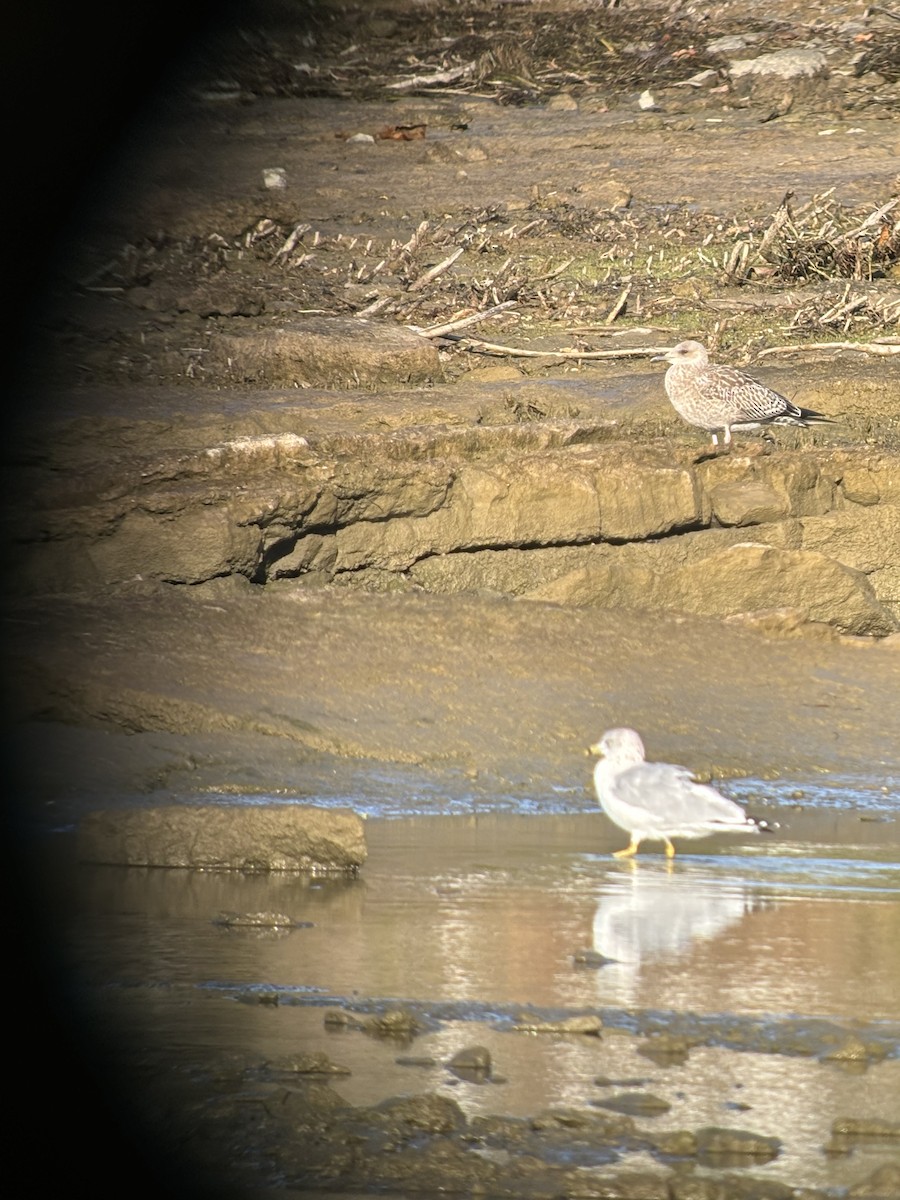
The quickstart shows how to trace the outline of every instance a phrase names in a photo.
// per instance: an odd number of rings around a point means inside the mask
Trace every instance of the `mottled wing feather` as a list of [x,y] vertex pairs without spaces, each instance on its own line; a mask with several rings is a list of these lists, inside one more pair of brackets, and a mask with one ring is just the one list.
[[736,370],[728,367],[709,367],[698,371],[696,385],[707,394],[721,399],[721,412],[733,414],[732,421],[770,421],[789,412],[792,407],[785,397]]

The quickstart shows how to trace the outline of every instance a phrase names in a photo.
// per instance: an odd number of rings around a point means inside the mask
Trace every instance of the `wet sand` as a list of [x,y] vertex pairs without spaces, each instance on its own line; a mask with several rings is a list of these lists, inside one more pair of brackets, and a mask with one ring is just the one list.
[[590,802],[590,765],[584,753],[604,729],[625,724],[640,730],[650,759],[683,763],[699,773],[812,783],[841,782],[894,791],[900,778],[897,735],[898,640],[772,636],[739,623],[697,617],[568,607],[485,595],[375,595],[286,584],[256,589],[245,581],[216,581],[189,589],[139,584],[95,597],[32,598],[7,603],[9,711],[35,817],[63,823],[79,806],[153,795],[159,800],[193,795],[266,794],[341,800],[371,812],[478,812],[502,805],[533,812]]

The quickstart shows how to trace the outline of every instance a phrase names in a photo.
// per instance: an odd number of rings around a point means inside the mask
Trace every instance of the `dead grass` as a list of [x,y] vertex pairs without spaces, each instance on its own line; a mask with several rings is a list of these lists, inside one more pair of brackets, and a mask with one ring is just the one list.
[[[560,346],[595,348],[612,331],[660,329],[676,337],[701,334],[710,345],[800,340],[832,331],[852,340],[895,329],[900,315],[900,201],[884,196],[861,210],[843,208],[829,192],[793,208],[790,194],[767,220],[749,222],[737,211],[732,219],[682,206],[596,208],[574,188],[567,194],[534,195],[528,208],[511,212],[502,204],[427,217],[417,225],[362,236],[337,220],[320,229],[309,221],[289,223],[273,209],[188,237],[161,233],[127,244],[79,284],[84,293],[126,301],[133,318],[106,335],[106,349],[88,345],[97,328],[72,329],[59,370],[70,371],[75,356],[83,378],[170,378],[172,371],[202,380],[204,346],[214,329],[235,318],[277,322],[314,314],[355,315],[410,325],[435,338],[463,328],[473,337],[526,344],[542,338]],[[645,4],[639,10],[586,6],[464,3],[387,8],[307,3],[304,21],[283,30],[246,27],[208,53],[207,85],[255,95],[339,95],[359,99],[433,91],[428,79],[452,77],[440,90],[489,96],[500,103],[541,103],[562,90],[578,96],[626,91],[680,80],[707,67],[720,73],[723,64],[704,50],[710,30],[693,17]],[[717,25],[715,34],[756,32],[759,52],[791,44],[798,34],[773,20],[737,29]],[[891,72],[890,38],[882,34],[858,56],[859,70]],[[445,342],[447,356],[461,355],[460,342]]]

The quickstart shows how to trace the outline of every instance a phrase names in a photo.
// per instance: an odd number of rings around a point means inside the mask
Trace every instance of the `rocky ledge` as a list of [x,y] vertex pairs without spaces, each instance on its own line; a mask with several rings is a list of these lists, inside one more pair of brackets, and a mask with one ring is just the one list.
[[[900,452],[868,441],[852,422],[839,433],[776,432],[777,442],[744,435],[730,454],[704,455],[701,434],[681,426],[664,399],[658,375],[633,374],[574,384],[577,416],[553,416],[574,392],[569,380],[505,382],[501,387],[477,381],[380,393],[288,391],[192,394],[189,401],[165,391],[130,397],[128,418],[119,417],[113,393],[76,393],[60,399],[38,435],[18,441],[17,491],[32,498],[29,511],[15,513],[11,588],[20,593],[92,592],[137,580],[192,584],[237,575],[258,584],[293,579],[300,586],[335,584],[368,590],[485,591],[529,599],[639,611],[664,610],[725,617],[776,610],[791,625],[814,623],[848,634],[884,636],[897,629],[900,607]],[[533,401],[539,389],[546,416],[521,420],[521,401]],[[351,349],[341,328],[327,355],[340,343],[350,366]],[[326,323],[319,321],[316,344],[328,343]]]

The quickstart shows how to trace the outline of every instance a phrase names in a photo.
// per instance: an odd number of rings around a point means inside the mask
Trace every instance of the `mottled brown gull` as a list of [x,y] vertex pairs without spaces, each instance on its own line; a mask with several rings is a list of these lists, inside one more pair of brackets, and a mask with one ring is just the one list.
[[733,368],[711,364],[705,347],[697,341],[687,339],[653,360],[671,363],[664,380],[668,397],[675,409],[684,420],[711,433],[714,448],[718,447],[717,431],[723,431],[725,446],[731,444],[732,430],[754,429],[770,423],[806,427],[812,423],[829,423],[831,419],[816,411],[799,407],[772,389]]
[[743,808],[710,786],[697,782],[686,767],[665,763],[647,763],[642,739],[634,729],[616,728],[606,732],[589,751],[601,757],[594,770],[594,782],[598,800],[607,817],[630,834],[629,846],[613,853],[616,858],[635,855],[642,840],[662,840],[668,858],[676,854],[671,838],[699,838],[721,831],[757,832],[768,827],[766,823],[749,817]]

